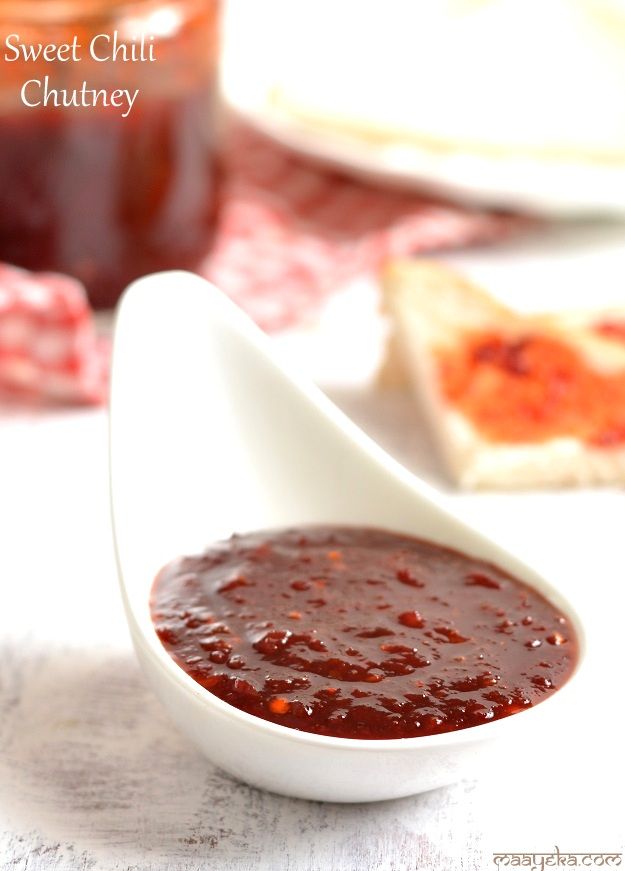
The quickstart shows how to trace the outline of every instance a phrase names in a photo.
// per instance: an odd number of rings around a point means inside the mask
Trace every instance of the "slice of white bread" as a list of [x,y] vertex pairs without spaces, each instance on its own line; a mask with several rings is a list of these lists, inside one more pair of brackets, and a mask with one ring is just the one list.
[[606,446],[596,446],[572,435],[550,437],[542,441],[493,440],[484,436],[466,413],[448,401],[441,386],[439,356],[462,345],[470,334],[491,332],[514,340],[530,335],[549,336],[572,346],[595,371],[607,374],[625,372],[625,338],[603,335],[595,329],[599,323],[625,324],[625,308],[598,312],[573,312],[544,315],[522,315],[507,308],[447,267],[429,260],[406,259],[391,261],[382,272],[384,306],[392,325],[387,357],[381,376],[381,383],[388,385],[412,384],[435,436],[443,459],[452,478],[461,488],[518,488],[625,483],[625,441]]

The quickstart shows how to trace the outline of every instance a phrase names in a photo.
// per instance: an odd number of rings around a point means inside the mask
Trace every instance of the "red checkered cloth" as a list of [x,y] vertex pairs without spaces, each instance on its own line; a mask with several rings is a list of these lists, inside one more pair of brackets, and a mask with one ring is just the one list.
[[[225,291],[265,329],[273,332],[314,314],[332,291],[356,275],[377,269],[387,257],[501,240],[527,225],[527,218],[454,205],[427,196],[385,189],[350,179],[334,170],[314,165],[247,127],[232,128],[224,152],[224,182],[215,244],[202,272]],[[98,339],[83,287],[75,280],[59,275],[30,273],[0,264],[0,393],[48,399],[66,403],[99,403],[106,395],[108,348],[106,342]]]
[[70,277],[49,273],[32,274],[17,268],[0,264],[0,394],[7,398],[46,399],[65,404],[99,404],[105,399],[108,367],[108,343],[97,337],[92,314],[83,286]]
[[307,161],[248,127],[238,126],[230,130],[225,151],[225,178],[216,243],[203,272],[269,332],[288,326],[317,311],[325,298],[352,277],[377,270],[387,257],[497,242],[528,227],[529,220],[517,215],[452,204],[430,196],[377,187]]

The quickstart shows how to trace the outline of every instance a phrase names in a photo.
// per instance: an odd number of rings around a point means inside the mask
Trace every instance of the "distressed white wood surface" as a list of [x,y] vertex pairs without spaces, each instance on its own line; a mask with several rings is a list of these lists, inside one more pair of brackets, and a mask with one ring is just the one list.
[[[215,769],[178,734],[142,680],[128,640],[119,600],[109,532],[106,484],[106,423],[103,411],[19,415],[0,420],[0,576],[3,582],[0,624],[0,869],[20,871],[116,871],[265,869],[272,871],[356,871],[386,869],[433,871],[481,871],[492,867],[493,850],[624,850],[622,666],[625,496],[617,492],[447,496],[457,510],[545,571],[563,578],[586,615],[592,644],[588,674],[596,683],[592,693],[579,689],[576,710],[539,744],[517,746],[478,780],[404,800],[372,805],[341,806],[291,800],[251,789]],[[400,396],[377,396],[345,379],[344,385],[333,384],[331,395],[400,459],[438,484],[437,468],[411,402]],[[363,373],[364,352],[349,356],[354,372]],[[284,337],[282,348],[293,356],[295,338]],[[327,335],[325,347],[338,349],[340,336]],[[306,337],[298,337],[297,349],[305,347]]]

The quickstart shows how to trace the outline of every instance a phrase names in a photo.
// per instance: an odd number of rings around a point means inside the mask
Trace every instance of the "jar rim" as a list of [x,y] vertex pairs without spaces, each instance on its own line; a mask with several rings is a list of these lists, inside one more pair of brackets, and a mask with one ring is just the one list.
[[146,10],[167,6],[192,6],[199,5],[197,0],[5,0],[0,9],[0,23],[37,23],[41,25],[56,24],[66,24],[76,22],[107,21],[122,16],[143,15]]

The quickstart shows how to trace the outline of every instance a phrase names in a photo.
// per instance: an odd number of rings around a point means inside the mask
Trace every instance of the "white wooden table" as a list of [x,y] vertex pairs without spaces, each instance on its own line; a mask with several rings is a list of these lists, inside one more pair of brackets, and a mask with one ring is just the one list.
[[[478,780],[395,802],[348,806],[304,802],[263,793],[232,780],[201,757],[174,728],[143,681],[129,643],[118,594],[108,520],[105,412],[101,411],[39,412],[6,413],[0,420],[0,646],[0,868],[4,871],[113,871],[270,869],[274,871],[359,871],[369,870],[472,871],[493,868],[492,851],[624,851],[623,681],[625,496],[620,492],[446,495],[451,507],[565,586],[586,617],[591,645],[586,681],[577,692],[576,709],[539,743],[519,746]],[[278,343],[295,364],[316,374],[334,399],[402,461],[444,489],[444,484],[411,400],[401,395],[376,393],[370,385],[380,331],[375,318],[362,316],[348,360],[343,352],[340,319],[358,296],[360,306],[371,290],[358,286],[336,302],[321,331],[284,336]]]

